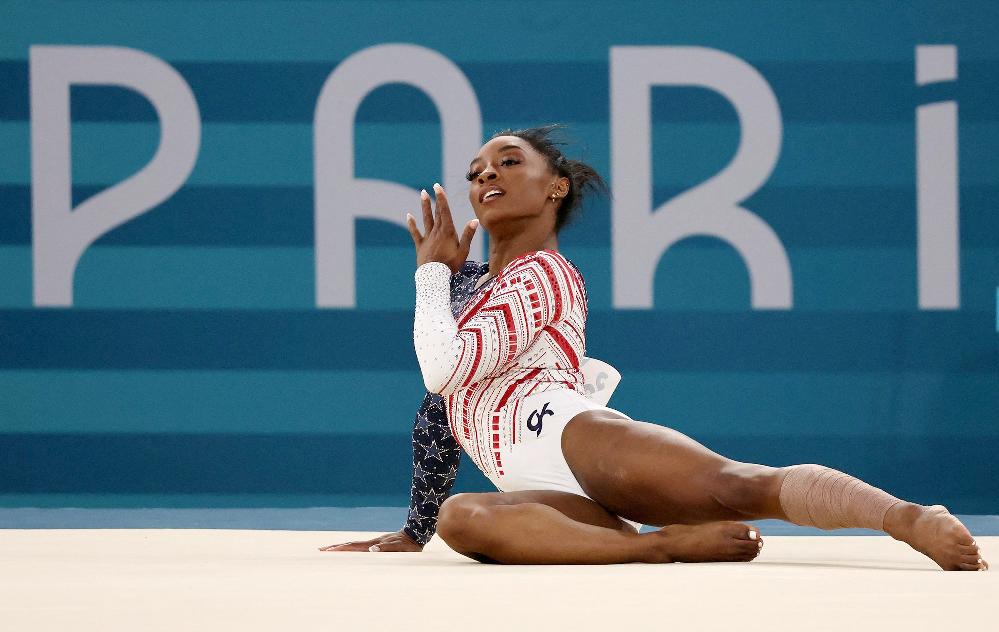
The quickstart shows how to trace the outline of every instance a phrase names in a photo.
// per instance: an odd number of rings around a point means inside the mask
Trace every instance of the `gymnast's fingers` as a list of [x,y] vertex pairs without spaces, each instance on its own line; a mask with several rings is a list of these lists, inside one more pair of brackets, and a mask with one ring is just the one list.
[[445,191],[440,184],[435,183],[434,187],[436,194],[436,199],[437,221],[441,222],[441,227],[445,232],[452,233],[456,232],[454,226]]
[[434,221],[430,198],[430,197],[424,188],[421,192],[421,203],[424,225],[424,233],[428,235],[434,226]]
[[460,250],[462,260],[467,260],[470,249],[472,239],[479,223],[478,219],[472,219],[465,227],[462,235],[459,241],[459,252]]
[[422,242],[423,238],[418,229],[415,218],[408,212],[406,215],[406,220],[407,228],[413,240],[415,246],[419,247],[420,243]]
[[368,541],[353,541],[345,543],[334,544],[319,548],[320,551],[331,552],[356,551],[367,551],[375,540]]

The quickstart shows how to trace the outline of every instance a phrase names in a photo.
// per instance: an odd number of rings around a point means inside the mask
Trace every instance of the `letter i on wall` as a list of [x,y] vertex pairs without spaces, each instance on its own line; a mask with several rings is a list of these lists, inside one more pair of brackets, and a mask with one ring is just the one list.
[[[918,300],[920,309],[960,309],[957,124],[957,102],[952,100],[920,105],[916,109],[917,187],[917,226]],[[953,45],[921,45],[916,47],[916,86],[957,80],[957,47]]]

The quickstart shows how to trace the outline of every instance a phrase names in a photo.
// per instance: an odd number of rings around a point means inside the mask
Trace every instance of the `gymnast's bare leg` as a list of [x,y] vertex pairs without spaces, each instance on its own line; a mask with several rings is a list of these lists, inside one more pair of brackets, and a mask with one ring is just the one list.
[[736,521],[722,521],[699,525],[675,525],[654,532],[639,534],[633,528],[590,499],[565,492],[547,490],[500,493],[466,493],[450,497],[441,505],[437,532],[452,549],[480,562],[518,564],[584,564],[749,561],[757,556],[762,545],[758,529]]
[[[880,529],[931,558],[944,570],[986,570],[988,566],[968,529],[942,505],[924,506],[902,501],[845,474],[815,464],[777,468],[729,460],[679,432],[655,424],[631,420],[606,411],[589,411],[578,414],[566,425],[562,435],[562,449],[568,465],[586,494],[614,514],[649,525],[696,524],[724,520],[777,519],[824,528],[861,527]],[[864,513],[853,511],[861,500],[887,509],[887,513],[874,512],[875,519],[860,520],[852,517]],[[867,524],[850,524],[855,519]]]

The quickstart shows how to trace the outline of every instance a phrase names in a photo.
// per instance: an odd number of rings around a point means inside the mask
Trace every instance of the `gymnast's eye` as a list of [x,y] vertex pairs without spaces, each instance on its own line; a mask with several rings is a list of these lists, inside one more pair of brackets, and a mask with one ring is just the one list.
[[[522,161],[517,159],[508,157],[501,160],[500,165],[503,166],[511,166],[516,164],[520,164]],[[471,181],[478,177],[481,171],[469,171],[466,175],[466,180]]]

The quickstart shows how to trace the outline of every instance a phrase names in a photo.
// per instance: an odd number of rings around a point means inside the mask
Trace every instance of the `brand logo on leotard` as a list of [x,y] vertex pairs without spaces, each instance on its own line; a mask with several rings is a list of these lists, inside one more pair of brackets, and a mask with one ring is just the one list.
[[[548,410],[548,406],[550,402],[546,402],[540,410],[536,410],[531,413],[528,418],[527,425],[528,429],[532,431],[536,431],[538,437],[540,436],[542,429],[542,423],[544,415],[550,414],[554,415],[554,411]],[[532,421],[537,417],[537,424],[533,426]]]
[[604,389],[608,375],[606,372],[601,372],[597,374],[594,385],[590,383],[584,383],[584,388],[587,396],[592,395],[597,391]]

